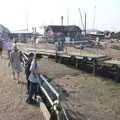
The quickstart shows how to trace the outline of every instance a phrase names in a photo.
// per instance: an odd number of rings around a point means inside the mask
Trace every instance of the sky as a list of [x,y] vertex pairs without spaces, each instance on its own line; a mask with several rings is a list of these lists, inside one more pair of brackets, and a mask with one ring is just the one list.
[[[87,29],[95,29],[104,30],[119,31],[120,29],[120,9],[119,4],[120,6],[120,0],[0,0],[0,24],[1,24],[7,27],[12,31],[18,30],[22,30],[27,28],[27,18],[28,20],[28,29],[32,31],[32,27],[37,27],[39,30],[40,26],[52,24],[55,25],[60,25],[61,23],[61,16],[64,16],[63,24],[66,25],[68,24],[67,21],[67,16],[69,15],[69,25],[76,25],[80,26],[81,29],[83,29],[78,8],[80,8],[83,19],[84,22],[84,18],[86,12],[87,22]],[[93,21],[95,21],[94,23],[93,25]]]

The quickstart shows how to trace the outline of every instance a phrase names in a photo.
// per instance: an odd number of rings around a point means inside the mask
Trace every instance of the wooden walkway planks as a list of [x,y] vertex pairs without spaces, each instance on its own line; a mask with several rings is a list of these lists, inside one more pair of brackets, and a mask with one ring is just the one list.
[[[82,53],[68,52],[67,53],[62,51],[58,51],[57,54],[58,52],[59,56],[64,57],[68,57],[73,56],[78,59],[82,59],[83,57],[92,58],[90,59],[94,58],[97,59],[107,57],[105,55],[97,54],[87,54],[89,53],[85,54],[87,53],[84,54],[84,52]],[[56,51],[56,50],[41,49],[40,49],[28,48],[21,51],[23,51],[28,52],[26,53],[30,52],[37,53],[37,54],[50,55],[56,55]]]
[[118,60],[108,60],[103,62],[106,64],[115,65],[120,66],[120,61]]
[[[42,49],[26,48],[28,49],[25,49],[21,50],[27,54],[29,54],[31,52],[38,54],[48,56],[48,57],[50,56],[54,56],[52,57],[56,58],[56,62],[60,62],[60,63],[64,61],[64,63],[67,59],[69,62],[72,61],[70,62],[74,61],[74,66],[77,68],[79,68],[80,65],[90,65],[92,68],[92,74],[95,75],[96,75],[96,71],[100,68],[101,65],[101,67],[104,66],[108,67],[109,65],[112,66],[112,69],[115,69],[117,73],[117,77],[120,73],[120,61],[118,60],[112,60],[112,59],[107,57],[107,56],[99,54],[88,53],[82,52],[78,53],[72,52],[66,52],[60,51],[56,53],[56,50]],[[118,77],[116,78],[118,79],[120,77]]]

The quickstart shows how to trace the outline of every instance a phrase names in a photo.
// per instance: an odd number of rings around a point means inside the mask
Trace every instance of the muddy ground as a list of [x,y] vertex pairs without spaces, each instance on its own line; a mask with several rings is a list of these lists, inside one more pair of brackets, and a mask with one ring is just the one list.
[[[102,77],[95,77],[90,74],[84,72],[80,70],[76,70],[65,65],[61,64],[55,63],[53,59],[43,58],[40,63],[41,65],[41,71],[46,75],[53,81],[51,82],[59,92],[61,94],[61,98],[63,102],[63,104],[67,111],[71,116],[74,120],[120,120],[120,106],[119,101],[120,97],[120,84],[115,82],[114,80]],[[94,48],[86,48],[82,50],[76,49],[72,47],[66,47],[68,52],[72,51],[81,52],[101,54],[103,54],[113,58],[114,59],[120,59],[120,54],[119,50],[112,49],[111,47],[112,43],[109,43],[109,40],[108,42],[102,49]],[[37,46],[38,48],[55,49],[53,45],[45,45],[41,44]]]
[[90,74],[85,73],[80,70],[76,70],[68,67],[66,65],[55,63],[54,60],[46,58],[42,58],[40,62],[41,68],[41,72],[49,77],[51,81],[51,84],[53,84],[59,93],[60,93],[63,105],[66,109],[69,114],[70,114],[72,119],[75,120],[120,120],[120,106],[119,102],[120,96],[120,84],[115,82],[110,79],[108,79],[100,77],[95,77]]

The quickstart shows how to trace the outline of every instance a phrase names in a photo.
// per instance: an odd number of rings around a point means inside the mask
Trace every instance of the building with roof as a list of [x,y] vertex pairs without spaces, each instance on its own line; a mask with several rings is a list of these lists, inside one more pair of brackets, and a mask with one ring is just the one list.
[[9,29],[4,26],[0,24],[0,39],[7,40],[9,39],[10,35],[10,31],[8,30]]
[[83,37],[81,33],[82,31],[78,26],[72,25],[62,26],[54,25],[51,25],[47,26],[45,30],[45,34],[46,40],[50,42],[54,42],[58,40],[58,38],[65,41],[65,38],[68,37],[70,38],[70,41],[83,41]]
[[93,29],[95,30],[86,30],[87,39],[90,40],[96,40],[96,38],[103,39],[105,36],[104,32],[100,31],[101,30],[97,30]]
[[10,37],[12,40],[18,41],[22,42],[23,40],[25,43],[26,39],[31,39],[32,33],[28,31],[24,30],[25,31],[21,30],[23,31],[17,30],[19,31],[15,31],[11,32]]
[[35,33],[25,30],[16,30],[18,31],[14,31],[10,33],[10,37],[11,39],[16,41],[23,42],[32,41],[30,40],[35,39],[39,37],[41,35],[37,32]]

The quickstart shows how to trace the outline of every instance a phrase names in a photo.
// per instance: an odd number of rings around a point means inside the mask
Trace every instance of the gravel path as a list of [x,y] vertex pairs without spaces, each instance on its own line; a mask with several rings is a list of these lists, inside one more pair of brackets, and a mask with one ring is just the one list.
[[20,84],[16,84],[15,80],[13,80],[11,75],[10,69],[8,69],[8,60],[6,60],[0,59],[0,120],[45,120],[42,117],[42,113],[40,111],[39,107],[37,107],[30,105],[25,102],[26,85],[26,83],[25,78],[22,72]]

